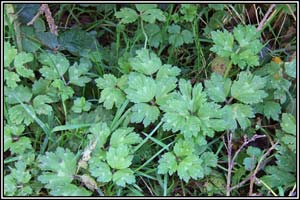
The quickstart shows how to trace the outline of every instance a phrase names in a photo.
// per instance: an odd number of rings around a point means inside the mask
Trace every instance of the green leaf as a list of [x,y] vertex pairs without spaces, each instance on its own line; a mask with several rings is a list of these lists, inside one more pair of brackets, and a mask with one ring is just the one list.
[[193,34],[188,30],[183,30],[181,33],[181,27],[179,25],[171,24],[173,25],[169,26],[168,31],[170,33],[169,42],[171,44],[175,47],[179,47],[184,44],[188,44],[193,42]]
[[145,11],[141,13],[141,16],[142,20],[152,24],[156,22],[156,20],[158,21],[162,21],[162,22],[166,21],[166,17],[164,15],[163,11],[162,11],[159,9],[154,8],[152,9],[148,9]]
[[200,130],[200,121],[198,117],[192,116],[181,117],[181,116],[175,113],[172,113],[169,112],[165,113],[162,119],[165,123],[164,122],[163,129],[166,130],[172,130],[172,132],[173,132],[181,131],[182,135],[183,133],[185,137],[188,138],[192,137],[192,135],[196,136]]
[[106,143],[107,139],[111,133],[109,128],[106,123],[100,122],[93,125],[89,128],[89,132],[93,133],[92,134],[88,136],[89,140],[89,141],[94,142],[96,140],[97,140],[97,144],[96,148],[100,148]]
[[[292,188],[292,187],[296,182],[296,177],[297,160],[296,151],[292,152],[287,148],[282,145],[278,145],[276,149],[278,150],[275,154],[276,161],[276,165],[270,165],[265,168],[265,171],[267,175],[263,176],[261,179],[265,182],[272,188],[276,188],[279,186],[281,186],[285,188],[289,187]],[[296,141],[296,139],[293,140]]]
[[259,148],[251,146],[250,145],[247,149],[247,155],[248,153],[249,157],[244,158],[243,163],[245,167],[246,170],[250,171],[254,169],[255,168],[259,158],[261,157],[263,153],[262,152]]
[[243,164],[246,170],[251,171],[255,168],[256,165],[256,161],[254,157],[247,157],[243,160]]
[[291,85],[290,81],[284,78],[284,74],[281,65],[274,62],[269,62],[271,63],[268,63],[258,70],[256,70],[256,74],[262,76],[266,76],[266,77],[268,84],[264,87],[267,89],[273,91],[274,98],[275,100],[279,99],[281,104],[285,103],[288,95],[287,91],[288,91]]
[[190,178],[196,179],[201,178],[205,177],[204,176],[202,165],[202,161],[198,156],[194,155],[189,155],[178,164],[178,167],[177,172],[180,178],[181,179],[182,179],[186,182],[188,182]]
[[62,80],[58,79],[57,79],[53,81],[51,85],[55,88],[57,88],[59,91],[59,93],[61,97],[62,101],[64,101],[72,97],[74,93],[74,91],[71,86],[66,86]]
[[250,67],[259,65],[259,59],[258,54],[261,50],[263,46],[259,41],[260,33],[256,30],[255,26],[248,25],[246,26],[239,25],[234,28],[233,33],[233,34],[235,38],[238,42],[240,50],[238,53],[233,54],[231,58],[232,58],[233,64],[236,64],[242,69],[247,66]]
[[121,8],[120,11],[116,12],[115,14],[116,18],[117,18],[121,19],[120,23],[122,23],[126,24],[135,22],[138,18],[138,15],[135,10],[134,10],[130,8]]
[[248,49],[238,54],[232,54],[231,59],[233,63],[234,64],[238,65],[241,69],[244,69],[246,66],[250,67],[254,66],[258,66],[259,64],[259,58],[255,53],[254,55],[251,49]]
[[138,134],[134,132],[133,133],[133,128],[120,128],[118,129],[112,133],[110,140],[110,146],[116,148],[121,145],[131,145],[140,143],[142,140]]
[[223,31],[225,32],[221,32],[220,30],[216,31],[211,32],[212,39],[214,43],[213,47],[209,49],[222,57],[230,57],[232,53],[234,44],[234,39],[233,35],[226,30]]
[[52,87],[51,82],[52,84],[52,81],[44,79],[45,78],[40,78],[39,80],[35,80],[33,84],[32,85],[32,91],[33,95],[46,95],[50,97],[53,101],[54,102],[58,102],[60,99],[59,94],[56,88]]
[[3,150],[4,152],[7,151],[10,147],[13,141],[12,135],[8,128],[7,127],[6,125],[4,128],[4,150]]
[[[288,148],[287,148],[283,145],[277,146],[277,153],[275,154],[276,162],[277,165],[279,169],[287,172],[296,173],[297,168],[296,161],[297,163],[296,146],[296,140],[297,140],[294,136],[294,144],[295,146],[294,151],[292,151]],[[296,177],[295,175],[294,177]]]
[[151,123],[153,123],[158,119],[160,112],[157,106],[152,106],[148,104],[144,103],[137,103],[139,104],[135,104],[132,108],[131,122],[134,123],[138,123],[143,122],[144,126],[145,127],[146,127]]
[[149,38],[149,45],[153,47],[158,48],[158,47],[163,41],[163,35],[159,26],[155,24],[148,24],[146,25],[145,26],[145,31],[147,35]]
[[191,31],[187,30],[183,30],[181,33],[181,34],[183,38],[184,43],[187,44],[193,43],[193,35]]
[[148,10],[157,8],[157,5],[155,4],[135,4],[136,9],[140,12],[144,12]]
[[172,175],[175,171],[176,173],[177,167],[177,163],[176,158],[174,154],[170,152],[166,153],[160,158],[158,168],[158,174],[165,174],[169,173],[169,175]]
[[161,108],[165,113],[162,119],[164,123],[163,128],[165,130],[172,130],[174,133],[180,130],[182,134],[186,137],[191,137],[192,135],[196,136],[200,130],[200,126],[201,122],[199,118],[195,115],[201,106],[206,100],[206,94],[202,90],[202,84],[196,84],[192,89],[191,83],[180,78],[179,85],[180,92],[175,94],[175,96],[169,100],[168,100],[166,104],[161,106]]
[[268,94],[263,90],[266,84],[267,79],[259,76],[253,75],[249,72],[241,72],[238,76],[238,80],[235,80],[232,85],[231,90],[231,95],[236,99],[246,104],[253,104],[257,103],[262,102],[264,98],[268,96]]
[[252,50],[257,52],[257,53],[261,50],[256,46],[254,45],[256,41],[256,39],[260,37],[260,33],[257,31],[256,30],[255,26],[248,25],[246,26],[239,25],[234,28],[233,33],[235,38],[238,42],[241,48],[247,47],[257,47],[253,49]]
[[17,185],[16,181],[12,175],[11,174],[9,175],[5,175],[4,178],[4,194],[8,196],[14,196],[16,191],[17,191]]
[[33,101],[33,106],[37,114],[51,115],[51,113],[53,110],[51,106],[49,105],[48,104],[53,102],[51,98],[49,96],[45,95],[39,95],[35,97]]
[[201,156],[200,158],[203,162],[202,161],[203,165],[202,163],[203,171],[204,175],[208,175],[211,174],[212,169],[210,169],[216,167],[218,162],[218,158],[217,155],[211,152],[204,152]]
[[179,25],[173,24],[168,27],[168,32],[172,34],[179,34],[181,30],[181,27]]
[[208,96],[214,101],[217,102],[224,102],[229,93],[231,85],[231,80],[227,78],[225,80],[220,74],[216,73],[213,73],[210,80],[206,80],[205,83],[206,88]]
[[86,83],[90,82],[91,80],[92,79],[87,76],[86,76],[92,66],[92,64],[89,60],[85,58],[81,58],[80,61],[80,62],[79,66],[77,62],[72,65],[69,69],[69,82],[72,84],[82,87],[84,87]]
[[293,115],[292,115],[288,113],[283,113],[282,116],[282,120],[280,124],[282,128],[284,131],[293,135],[296,135],[296,121]]
[[237,103],[236,103],[229,106],[225,106],[223,110],[224,114],[224,118],[228,120],[228,123],[231,130],[233,130],[237,128],[237,123],[234,121],[237,121],[242,129],[244,130],[251,125],[251,121],[247,118],[254,118],[255,116],[253,110],[251,106]]
[[174,152],[176,156],[181,157],[188,156],[194,153],[195,152],[194,143],[192,139],[179,139],[176,143],[174,147]]
[[11,174],[17,182],[18,183],[25,184],[29,182],[32,176],[31,175],[29,171],[26,171],[26,167],[27,167],[25,162],[18,160],[15,164],[15,168],[12,168],[11,170]]
[[32,97],[32,93],[28,86],[18,85],[17,87],[12,89],[10,88],[5,88],[4,95],[5,93],[5,97],[6,95],[5,101],[10,104],[16,104],[20,102],[16,99],[17,97],[20,101],[25,103],[30,102],[30,101]]
[[125,168],[127,169],[123,169],[116,171],[113,175],[113,182],[117,184],[118,186],[125,187],[127,183],[128,184],[134,184],[136,182],[135,178],[134,173],[131,169]]
[[67,71],[70,65],[69,62],[64,55],[59,53],[55,54],[47,53],[42,53],[39,58],[39,60],[44,66],[39,70],[41,73],[46,79],[53,80],[57,79],[64,75]]
[[99,99],[99,103],[103,103],[104,102],[103,106],[107,109],[112,109],[113,105],[116,105],[117,109],[118,108],[123,104],[125,100],[125,96],[123,92],[120,89],[116,88],[105,88],[101,93],[101,98]]
[[5,69],[4,70],[4,79],[5,81],[7,86],[11,88],[12,88],[12,89],[17,87],[17,82],[20,82],[21,81],[19,77],[19,75],[14,72],[11,72]]
[[24,154],[27,149],[30,149],[31,151],[32,147],[30,138],[26,137],[20,137],[17,141],[13,142],[10,146],[10,152],[13,154]]
[[38,18],[34,21],[33,25],[36,32],[45,32],[46,30],[46,26],[44,20],[42,18]]
[[5,68],[9,67],[9,66],[15,58],[17,54],[17,49],[8,42],[5,41],[4,44],[4,55],[5,53],[4,60],[4,66]]
[[188,22],[192,22],[197,15],[197,8],[198,8],[197,4],[182,4],[180,9],[180,13],[184,16],[182,17],[184,21]]
[[71,28],[71,29],[59,34],[59,37],[60,49],[63,50],[65,49],[74,55],[79,56],[83,56],[87,54],[92,51],[96,51],[99,46],[96,36],[93,32],[87,32],[78,28],[73,27],[75,28]]
[[278,121],[279,119],[279,115],[281,112],[281,107],[279,103],[272,101],[266,101],[262,103],[256,105],[256,112],[258,112],[265,115],[268,119],[272,118],[273,120]]
[[37,30],[35,34],[39,41],[46,46],[51,49],[54,49],[60,47],[60,45],[57,38],[57,35],[54,34],[50,32],[39,32]]
[[128,60],[131,56],[130,54],[126,52],[127,53],[125,53],[121,56],[119,57],[118,62],[119,67],[118,68],[121,73],[126,74],[131,73],[129,72],[133,69],[132,68]]
[[296,78],[296,58],[295,58],[290,62],[286,62],[285,65],[284,64],[286,74],[293,78]]
[[73,105],[71,109],[72,109],[73,112],[77,113],[81,113],[83,111],[89,111],[91,107],[92,104],[90,102],[86,101],[84,97],[80,97],[82,98],[76,98]]
[[[35,120],[30,116],[27,113],[22,106],[22,105],[18,104],[20,105],[16,105],[10,108],[9,108],[8,112],[11,123],[18,125],[23,123],[28,126],[30,124]],[[32,106],[28,106],[28,110],[29,108],[34,114],[34,108],[33,110]]]
[[100,89],[104,89],[110,87],[115,87],[117,84],[117,79],[114,75],[110,74],[104,74],[103,77],[100,77],[97,79],[95,81],[97,85]]
[[262,152],[258,147],[249,146],[247,149],[247,153],[249,156],[253,156],[259,158],[257,157],[261,156]]
[[296,145],[297,141],[296,137],[294,135],[290,135],[287,134],[283,135],[280,139],[280,141],[283,143],[281,144],[285,144],[293,153],[296,153],[297,147]]
[[[246,66],[250,67],[259,65],[259,59],[258,54],[261,50],[263,46],[260,42],[258,38],[260,37],[260,33],[256,31],[256,27],[249,25],[245,26],[239,25],[233,29],[233,35],[226,30],[223,32],[219,31],[215,31],[211,33],[214,45],[210,50],[218,54],[219,56],[228,58],[229,56],[233,64],[238,65],[243,70]],[[234,43],[234,38],[237,42],[237,44]]]
[[42,175],[38,176],[38,180],[44,184],[45,184],[45,187],[54,190],[53,192],[57,190],[60,186],[71,183],[73,179],[73,175],[75,174],[77,165],[77,160],[74,154],[68,149],[64,149],[60,147],[58,147],[55,152],[48,152],[47,151],[45,155],[39,157],[38,162],[39,160],[39,168],[43,171]]
[[[220,109],[220,105],[211,102],[207,102],[202,104],[197,113],[197,115],[200,120],[201,133],[205,136],[206,135],[213,138],[215,130],[216,131],[223,131],[227,129],[228,128],[228,124],[227,117],[224,117],[224,112]],[[210,111],[214,110],[214,112]]]
[[119,147],[110,147],[106,155],[106,159],[108,163],[110,166],[111,167],[115,169],[124,169],[130,166],[132,161],[133,157],[132,155],[129,155],[129,150],[128,146],[124,144],[121,144],[117,146]]
[[95,159],[91,158],[93,159],[89,160],[89,171],[90,171],[92,176],[96,177],[98,182],[106,183],[107,182],[111,181],[112,177],[112,173],[109,166],[105,163],[101,161],[99,160],[101,159]]
[[52,189],[51,188],[50,195],[55,196],[90,196],[92,193],[84,188],[80,187],[77,186],[69,183],[65,183],[67,184],[59,185],[57,186]]
[[104,101],[104,104],[103,104],[106,109],[112,109],[113,106],[116,105],[116,107],[120,107],[123,103],[125,100],[125,95],[122,90],[118,87],[118,80],[114,75],[110,74],[105,74],[102,79],[100,76],[99,78],[95,80],[97,85],[100,89],[104,89],[101,92],[101,96],[99,100],[99,103],[103,103]]
[[32,188],[28,185],[27,185],[30,180],[32,177],[29,171],[27,170],[26,172],[26,163],[20,160],[19,161],[15,163],[15,168],[10,168],[11,173],[10,174],[5,176],[4,179],[4,193],[8,196],[30,196],[32,193]]
[[[40,49],[42,44],[37,39],[33,40],[33,38],[36,38],[36,33],[35,29],[31,26],[22,25],[20,26],[21,38],[22,48],[25,52],[29,52],[33,53]],[[36,5],[38,6],[37,3]],[[31,17],[30,19],[32,19]],[[20,17],[19,18],[20,20]]]
[[165,105],[168,101],[170,99],[174,96],[174,93],[171,92],[177,87],[177,79],[173,77],[169,77],[171,78],[166,78],[160,79],[156,81],[157,87],[157,89],[155,97],[155,103],[161,106],[161,105]]
[[156,93],[156,84],[154,80],[153,79],[142,74],[134,73],[130,73],[129,77],[128,78],[128,88],[125,89],[125,93],[127,94],[127,98],[131,101],[135,103],[145,103],[151,101],[154,97]]
[[143,73],[146,75],[151,75],[155,73],[162,65],[160,58],[154,53],[149,51],[148,49],[141,49],[136,51],[137,56],[133,58],[129,58],[129,62],[133,69],[137,71],[138,72]]
[[161,66],[158,71],[156,75],[156,80],[162,80],[166,78],[175,77],[179,75],[180,75],[181,70],[178,67],[167,64],[165,64]]
[[33,61],[33,55],[30,53],[20,52],[22,53],[17,54],[14,60],[14,66],[16,67],[16,71],[19,75],[24,77],[26,78],[30,78],[35,76],[32,70],[25,67],[24,64],[28,63],[32,61]]

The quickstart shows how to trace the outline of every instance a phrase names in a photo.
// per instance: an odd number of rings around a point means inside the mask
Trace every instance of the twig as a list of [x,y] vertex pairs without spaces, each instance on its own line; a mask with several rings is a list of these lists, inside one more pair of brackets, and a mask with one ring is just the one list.
[[228,168],[227,177],[226,192],[226,196],[230,196],[230,190],[231,180],[231,176],[233,165],[231,158],[232,150],[232,132],[229,133],[227,130],[227,142],[228,142],[227,146],[228,162]]
[[244,142],[236,152],[232,160],[234,161],[242,149],[246,146],[251,142],[255,141],[256,139],[266,137],[266,135],[256,135],[256,134],[250,139],[248,141],[246,137],[244,137]]
[[227,150],[228,150],[227,145],[225,141],[225,139],[223,135],[222,138],[224,145],[226,149]]
[[147,188],[149,192],[150,192],[152,196],[155,196],[152,191],[151,189],[146,182],[142,177],[140,177],[143,182]]
[[295,16],[293,11],[289,4],[287,4],[287,6],[289,10],[290,11],[292,16],[293,16],[294,20],[297,21],[296,18],[296,16]]
[[45,14],[46,19],[48,23],[49,29],[50,27],[50,32],[56,35],[58,35],[57,30],[57,26],[55,24],[54,20],[52,16],[52,14],[48,6],[48,4],[42,4],[41,9],[43,9],[43,10]]
[[234,98],[232,96],[226,103],[227,105],[231,103]]
[[288,196],[294,196],[295,194],[294,193],[296,189],[296,183],[295,183],[293,188],[290,192]]
[[247,182],[249,181],[251,176],[248,177],[241,182],[236,185],[231,187],[230,190],[231,191],[235,189],[237,189],[241,187]]
[[141,28],[145,38],[144,47],[145,50],[147,47],[148,37],[144,29],[143,22],[142,18],[141,21]]
[[48,25],[50,29],[50,32],[56,35],[58,35],[57,29],[57,25],[56,27],[54,20],[52,16],[52,14],[48,6],[48,4],[42,4],[37,14],[33,17],[31,21],[26,24],[28,25],[32,25],[36,20],[39,16],[44,14],[46,18]]
[[249,194],[249,196],[252,196],[253,192],[253,186],[256,179],[256,175],[260,169],[260,167],[263,161],[271,152],[277,145],[279,141],[278,141],[272,145],[268,150],[260,159],[253,173],[251,174],[250,179]]
[[230,192],[234,189],[240,187],[245,183],[251,179],[251,176],[246,179],[237,185],[233,187],[231,187],[231,176],[232,170],[235,164],[235,162],[234,162],[241,150],[251,142],[254,141],[259,138],[266,137],[265,135],[256,135],[256,134],[250,139],[248,141],[246,136],[244,136],[244,141],[242,145],[240,147],[235,153],[233,157],[232,156],[232,133],[228,134],[228,131],[227,133],[227,145],[228,163],[228,168],[227,179],[226,192],[226,196],[230,196]]
[[258,9],[256,6],[256,4],[253,4],[253,5],[255,12],[256,20],[258,24],[259,22],[258,13],[257,9]]
[[264,25],[272,11],[276,5],[275,4],[271,4],[271,5],[268,10],[266,14],[264,16],[262,20],[257,28],[257,31],[260,31]]

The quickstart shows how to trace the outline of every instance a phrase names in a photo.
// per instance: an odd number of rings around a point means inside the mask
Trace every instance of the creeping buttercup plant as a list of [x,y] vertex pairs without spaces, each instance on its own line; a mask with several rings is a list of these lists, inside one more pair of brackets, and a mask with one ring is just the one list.
[[[37,7],[22,3],[16,7],[10,4],[5,10],[10,12],[17,11],[24,19],[11,19],[6,14],[4,55],[4,195],[9,196],[150,196],[170,196],[187,195],[191,196],[224,195],[294,195],[296,184],[296,87],[296,59],[292,54],[283,61],[278,57],[272,60],[262,57],[264,49],[270,47],[266,39],[270,34],[260,35],[271,25],[248,25],[239,11],[247,9],[246,5],[212,4],[208,5],[188,4],[162,4],[108,5],[100,4],[48,5],[55,15],[35,18]],[[65,10],[70,14],[64,23],[70,30],[59,29],[58,35],[46,30],[47,24],[60,23]],[[292,6],[276,8],[292,18]],[[210,15],[219,17],[213,22],[209,19]],[[274,56],[278,50],[272,48],[270,55]],[[21,20],[21,25],[14,24],[14,20]],[[76,12],[87,14],[85,19]],[[238,25],[230,23],[242,19]],[[281,37],[276,36],[275,46]],[[33,26],[26,25],[32,19]],[[234,19],[232,13],[239,14]],[[76,28],[70,24],[78,24]]]

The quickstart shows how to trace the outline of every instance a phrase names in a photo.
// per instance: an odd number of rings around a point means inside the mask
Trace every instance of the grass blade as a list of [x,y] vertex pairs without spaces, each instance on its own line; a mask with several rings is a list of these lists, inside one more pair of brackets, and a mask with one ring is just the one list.
[[70,125],[65,125],[57,126],[54,128],[53,128],[51,132],[53,133],[54,132],[69,130],[77,129],[81,128],[85,128],[90,126],[93,124],[68,124]]
[[[136,147],[133,151],[133,152],[137,151],[140,147],[148,141],[148,140],[156,131],[162,124],[162,122],[161,122],[149,133],[151,134],[148,134],[146,138],[137,146]],[[166,145],[162,146],[163,147]]]

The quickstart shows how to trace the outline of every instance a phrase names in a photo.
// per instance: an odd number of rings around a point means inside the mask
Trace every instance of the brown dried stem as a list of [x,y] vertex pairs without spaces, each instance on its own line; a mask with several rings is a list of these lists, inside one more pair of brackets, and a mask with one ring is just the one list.
[[39,16],[44,14],[46,18],[48,25],[50,29],[50,32],[56,35],[58,35],[57,28],[57,26],[56,26],[50,10],[48,4],[42,4],[37,14],[33,17],[31,21],[26,24],[28,25],[32,25]]
[[256,179],[256,175],[260,169],[260,167],[262,164],[264,160],[271,152],[276,147],[278,143],[278,140],[277,142],[273,144],[263,156],[262,156],[258,162],[258,163],[253,173],[251,174],[250,179],[249,194],[249,196],[252,196],[253,194],[253,186]]
[[257,31],[260,31],[266,22],[272,11],[276,5],[275,4],[271,4],[271,5],[268,10],[266,14],[264,16],[262,20],[257,28]]
[[231,182],[232,170],[235,164],[235,162],[234,162],[238,155],[245,146],[259,138],[266,137],[265,135],[256,135],[256,134],[251,138],[248,141],[246,136],[244,136],[244,141],[242,145],[240,147],[235,153],[232,158],[232,145],[233,147],[232,140],[232,132],[227,132],[227,146],[228,162],[227,182],[226,187],[226,196],[230,196],[230,193],[233,189],[241,187],[243,184],[250,180],[251,177],[249,177],[237,185],[233,187],[231,187]]

